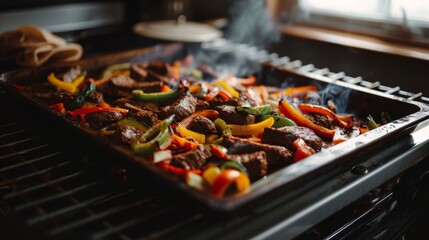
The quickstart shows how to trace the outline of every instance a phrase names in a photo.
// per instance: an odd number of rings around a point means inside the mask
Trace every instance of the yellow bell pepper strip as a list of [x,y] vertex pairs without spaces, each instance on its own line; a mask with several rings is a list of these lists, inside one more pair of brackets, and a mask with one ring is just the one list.
[[64,114],[66,111],[63,103],[56,103],[58,104],[54,104],[50,106],[50,108],[60,113]]
[[221,171],[221,173],[217,176],[212,185],[211,191],[214,196],[218,197],[222,197],[225,193],[228,188],[233,184],[235,184],[237,192],[240,193],[244,192],[248,189],[250,185],[250,181],[247,175],[244,174],[239,171],[232,169],[226,169]]
[[219,114],[216,110],[203,110],[194,113],[190,115],[178,123],[178,125],[180,125],[186,128],[189,126],[193,119],[197,116],[202,116],[210,119],[214,119],[218,118]]
[[53,85],[61,89],[69,92],[74,93],[77,91],[77,87],[84,81],[86,74],[86,72],[84,72],[71,83],[68,83],[61,80],[56,77],[54,73],[51,73],[48,77],[48,81]]
[[274,124],[271,126],[274,128],[279,128],[287,126],[296,126],[296,123],[289,119],[283,116],[279,115],[276,112],[275,114],[265,115],[260,116],[259,119],[261,121],[266,119],[270,117],[273,117],[274,119]]
[[315,92],[317,91],[317,87],[313,85],[309,85],[307,86],[293,87],[285,89],[283,94],[286,96],[290,96],[292,95],[299,94],[301,93],[310,91]]
[[81,119],[83,125],[85,122],[85,115],[88,114],[98,112],[117,111],[121,113],[125,116],[128,111],[128,109],[126,109],[115,107],[100,107],[96,106],[94,107],[86,107],[80,108],[76,110],[69,112],[70,116],[71,114],[72,119],[76,119],[79,116]]
[[368,116],[367,119],[367,125],[369,130],[372,130],[378,127],[378,125],[374,120],[372,117],[373,116]]
[[348,116],[336,114],[330,110],[322,106],[315,105],[311,104],[299,104],[298,107],[303,113],[316,113],[320,114],[325,115],[333,119],[340,127],[348,129],[354,126],[353,116]]
[[191,130],[187,129],[181,125],[179,124],[177,128],[177,130],[182,137],[189,137],[194,139],[198,142],[202,144],[206,143],[205,142],[205,135],[203,134],[198,133]]
[[239,92],[234,89],[234,88],[227,84],[227,82],[223,80],[219,80],[212,83],[213,86],[218,86],[220,87],[228,93],[233,97],[238,98],[239,96]]
[[279,104],[278,108],[280,112],[281,113],[288,118],[289,118],[294,121],[297,125],[306,127],[312,129],[318,136],[323,137],[329,139],[333,139],[333,138],[335,134],[335,130],[328,129],[324,127],[318,125],[312,122],[303,115],[285,100],[281,99],[279,102]]
[[80,92],[74,99],[74,100],[67,105],[68,109],[72,109],[70,110],[81,108],[83,105],[86,99],[91,93],[95,91],[96,87],[94,83],[89,81],[85,83],[85,87]]
[[109,76],[110,76],[115,73],[122,73],[130,70],[131,64],[129,63],[118,63],[120,64],[116,64],[108,66],[104,71],[103,69],[102,76],[103,78]]
[[259,134],[263,132],[265,128],[267,128],[271,127],[274,123],[274,117],[270,117],[265,120],[261,122],[253,124],[247,125],[235,125],[231,124],[227,125],[231,128],[232,134],[232,135],[237,136],[246,136],[255,135]]
[[166,170],[175,174],[181,177],[186,177],[189,172],[191,172],[198,175],[201,175],[201,170],[197,169],[185,169],[173,166],[163,161],[164,162],[161,162],[157,163],[157,165]]
[[293,145],[296,149],[293,161],[297,162],[315,153],[315,151],[308,146],[303,139],[299,138],[293,142]]
[[236,107],[236,111],[241,112],[243,112],[257,116],[266,115],[272,112],[272,106],[270,105],[263,105],[265,106],[252,107],[248,107],[240,106]]
[[167,149],[172,142],[172,138],[173,136],[169,127],[174,118],[174,114],[168,118],[155,125],[147,131],[136,141],[131,144],[131,147],[134,152],[138,154],[145,155],[151,154],[158,149],[163,150]]
[[196,142],[191,141],[185,138],[183,138],[175,134],[173,134],[173,143],[179,148],[183,148],[188,150],[197,148],[200,144]]
[[233,135],[232,134],[231,128],[228,125],[223,119],[219,118],[218,118],[212,123],[214,123],[218,131],[222,133],[222,135],[227,136]]
[[141,90],[133,90],[132,93],[134,97],[140,100],[145,101],[165,101],[174,99],[178,97],[179,97],[182,92],[181,90],[177,89],[177,90],[165,92],[147,93],[145,93]]
[[215,166],[210,166],[212,167],[207,168],[202,174],[203,179],[210,185],[212,185],[215,180],[220,173],[221,173],[221,169],[219,167]]

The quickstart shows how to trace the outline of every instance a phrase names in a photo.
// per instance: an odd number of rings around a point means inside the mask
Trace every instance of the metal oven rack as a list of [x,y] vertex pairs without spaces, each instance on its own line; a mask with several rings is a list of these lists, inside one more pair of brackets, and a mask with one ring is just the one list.
[[[160,196],[156,185],[148,179],[138,173],[124,167],[100,153],[94,152],[91,148],[60,129],[45,122],[29,109],[19,108],[4,90],[0,92],[0,108],[3,109],[0,118],[0,204],[2,211],[0,233],[6,239],[32,238],[73,239],[133,239],[140,238],[163,239],[169,238],[204,239],[223,239],[280,237],[284,239],[296,237],[303,232],[406,169],[421,162],[428,155],[429,143],[428,137],[423,133],[429,129],[423,129],[390,145],[358,166],[366,170],[362,172],[355,169],[339,174],[337,178],[328,180],[321,186],[313,187],[312,191],[286,204],[279,197],[266,206],[253,209],[232,217],[220,216],[200,211],[189,203],[175,202],[174,197]],[[292,61],[287,57],[281,57],[253,47],[221,39],[203,45],[202,47],[228,51],[238,51],[261,62],[271,61],[273,64],[305,72],[311,72],[422,102],[429,103],[429,99],[419,94],[414,94],[403,91],[399,87],[389,88],[377,82],[369,83],[359,77],[351,78],[342,73],[332,73],[327,69],[317,69],[312,64],[304,65],[298,60]],[[409,161],[401,161],[408,157]]]

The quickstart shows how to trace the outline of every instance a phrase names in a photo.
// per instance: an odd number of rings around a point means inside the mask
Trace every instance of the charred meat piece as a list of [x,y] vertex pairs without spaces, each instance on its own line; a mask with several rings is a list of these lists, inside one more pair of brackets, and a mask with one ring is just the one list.
[[56,73],[56,77],[59,79],[62,79],[64,82],[71,83],[71,82],[82,74],[81,66],[80,65],[76,65],[76,66],[70,68],[65,71],[61,72],[57,74]]
[[312,148],[317,152],[322,149],[322,142],[321,138],[316,135],[312,130],[308,128],[295,126],[290,126],[292,127],[287,126],[282,128],[266,128],[264,131],[261,139],[262,143],[270,144],[279,146],[283,146],[295,152],[295,148],[292,143],[298,138],[302,138],[306,143],[306,144]]
[[100,104],[104,102],[103,94],[99,93],[101,92],[94,91],[89,94],[89,95],[86,99],[87,102],[95,103],[96,104]]
[[112,77],[109,82],[103,85],[98,87],[98,90],[103,93],[106,97],[114,99],[116,98],[127,97],[131,96],[132,90],[136,89],[140,89],[147,93],[154,92],[161,92],[162,83],[160,81],[150,82],[138,82],[132,79],[131,77],[123,75],[118,75]]
[[141,101],[132,97],[127,97],[129,98],[123,98],[116,100],[114,105],[119,106],[125,108],[135,108],[145,110],[152,112],[156,114],[160,113],[160,108],[157,102],[149,102]]
[[153,61],[147,65],[147,70],[160,75],[163,76],[168,76],[170,72],[170,68],[168,64],[166,62],[162,61]]
[[223,119],[226,123],[231,124],[245,125],[252,124],[255,122],[255,116],[250,114],[243,113],[237,112],[236,111],[234,106],[233,106],[224,105],[213,108],[219,112],[219,117]]
[[108,111],[106,112],[100,112],[90,113],[85,116],[85,120],[90,126],[91,127],[97,129],[102,127],[113,123],[118,121],[122,119],[123,117],[122,113],[115,111]]
[[72,93],[65,91],[58,91],[57,89],[46,83],[36,83],[26,87],[25,91],[29,94],[43,102],[44,102],[49,105],[50,105],[62,102],[66,105],[74,99],[75,95]]
[[187,169],[200,169],[207,163],[207,159],[211,157],[211,154],[205,147],[201,146],[199,147],[186,152],[175,155],[171,161],[170,165],[171,164],[175,166]]
[[207,109],[210,107],[210,104],[206,101],[198,99],[197,98],[196,107],[196,111],[199,111]]
[[127,116],[136,120],[143,123],[148,126],[152,126],[156,123],[158,119],[156,114],[150,111],[145,110],[141,109],[130,109],[130,110],[127,115]]
[[161,108],[161,114],[162,118],[164,118],[170,116],[174,114],[176,119],[174,120],[179,121],[185,118],[195,112],[196,106],[196,100],[192,94],[188,91],[184,93],[177,99],[172,103],[165,106]]
[[324,127],[328,129],[332,129],[334,123],[333,120],[325,115],[314,113],[306,113],[305,116],[306,117],[312,122],[316,124]]
[[125,125],[121,125],[123,126],[118,126],[118,127],[115,132],[115,139],[121,143],[130,144],[142,135],[143,132],[131,126]]
[[291,151],[284,147],[280,146],[275,146],[261,143],[257,143],[249,141],[249,140],[231,136],[229,136],[224,138],[223,145],[228,148],[228,153],[235,154],[239,154],[260,151],[264,151],[266,154],[268,166],[269,171],[271,167],[283,166],[292,163],[293,155]]
[[249,94],[245,92],[241,92],[238,99],[241,106],[250,107],[252,107],[257,106],[256,101],[252,99],[250,95]]
[[245,166],[252,181],[263,177],[267,175],[267,164],[268,166],[266,153],[263,151],[257,151],[257,152],[241,154],[236,154],[228,155],[229,159],[236,162],[243,164]]
[[141,65],[133,64],[130,68],[130,77],[136,81],[141,82],[145,81],[146,77],[147,79],[148,74],[147,72]]
[[217,130],[215,124],[209,119],[203,116],[197,116],[195,117],[194,117],[192,122],[191,125],[191,130],[199,133],[206,134],[216,134],[217,132]]
[[218,97],[216,97],[209,101],[209,103],[211,108],[215,108],[216,107],[225,105],[232,106],[239,106],[240,104],[238,100],[236,99],[230,99],[226,100],[222,98]]

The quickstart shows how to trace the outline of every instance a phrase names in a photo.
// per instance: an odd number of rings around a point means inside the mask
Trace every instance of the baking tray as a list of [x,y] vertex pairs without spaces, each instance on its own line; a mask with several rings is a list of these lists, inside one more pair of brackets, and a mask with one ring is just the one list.
[[[394,121],[354,138],[313,155],[304,160],[281,169],[260,180],[254,182],[247,193],[221,198],[217,198],[209,194],[192,189],[176,176],[158,167],[142,157],[135,154],[128,148],[118,145],[114,145],[103,138],[94,130],[87,128],[81,128],[77,123],[66,118],[42,103],[14,87],[14,85],[26,85],[45,80],[49,73],[78,63],[73,63],[13,71],[0,74],[0,82],[10,92],[23,99],[30,105],[49,115],[66,127],[70,127],[78,133],[93,141],[95,146],[113,153],[122,160],[138,165],[142,170],[147,172],[176,188],[192,199],[197,201],[217,212],[230,213],[259,202],[258,199],[269,199],[274,196],[282,195],[283,198],[292,197],[287,195],[288,190],[300,188],[303,183],[322,181],[331,172],[339,168],[346,168],[361,155],[383,146],[386,142],[410,133],[416,129],[428,124],[429,114],[429,109],[427,105],[344,82],[333,80],[327,77],[314,74],[303,74],[297,71],[273,66],[269,64],[263,64],[259,69],[259,82],[270,85],[285,86],[298,86],[312,84],[328,90],[322,94],[338,94],[344,101],[344,108],[340,112],[354,113],[359,117],[366,117],[369,113],[375,116],[383,111],[387,112],[393,117]],[[177,59],[181,59],[189,53],[199,49],[198,45],[169,44],[148,48],[92,57],[78,62],[84,69],[90,72],[99,72],[105,67],[112,64],[126,62],[137,63],[158,60],[170,62]]]

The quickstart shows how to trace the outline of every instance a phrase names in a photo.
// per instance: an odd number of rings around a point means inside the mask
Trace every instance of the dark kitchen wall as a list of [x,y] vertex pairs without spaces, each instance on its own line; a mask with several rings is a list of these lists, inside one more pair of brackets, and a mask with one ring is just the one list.
[[279,42],[273,44],[270,50],[274,52],[278,52],[281,56],[289,56],[292,60],[299,59],[305,64],[313,63],[318,68],[328,67],[332,72],[345,72],[347,76],[356,77],[361,76],[364,80],[372,82],[378,81],[384,85],[393,87],[400,86],[402,90],[416,93],[422,92],[424,96],[429,97],[429,62],[421,60],[408,58],[353,48],[295,37],[287,36],[283,36]]

